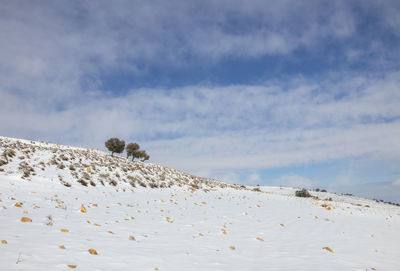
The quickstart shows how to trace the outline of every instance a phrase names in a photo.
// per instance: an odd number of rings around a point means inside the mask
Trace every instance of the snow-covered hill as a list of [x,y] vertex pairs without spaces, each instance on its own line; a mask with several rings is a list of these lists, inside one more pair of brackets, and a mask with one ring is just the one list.
[[313,191],[313,198],[294,198],[295,189],[274,187],[246,188],[194,176],[157,165],[130,161],[121,157],[112,157],[104,152],[1,137],[0,145],[0,270],[242,270],[400,270],[400,207],[358,198]]

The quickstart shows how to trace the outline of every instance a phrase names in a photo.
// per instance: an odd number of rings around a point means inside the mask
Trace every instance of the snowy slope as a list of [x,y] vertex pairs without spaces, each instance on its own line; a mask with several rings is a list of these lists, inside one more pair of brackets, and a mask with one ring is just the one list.
[[[0,137],[0,247],[0,270],[241,270],[400,270],[400,208],[368,200],[325,193],[313,193],[317,198],[294,198],[294,188],[261,187],[261,192],[194,176],[156,165],[132,162],[122,158],[113,158],[103,152]],[[23,218],[32,222],[22,222]]]

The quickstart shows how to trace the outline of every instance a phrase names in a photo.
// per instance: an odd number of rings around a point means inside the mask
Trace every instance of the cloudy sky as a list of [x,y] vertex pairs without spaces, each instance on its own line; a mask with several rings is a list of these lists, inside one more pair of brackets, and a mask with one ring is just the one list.
[[202,176],[217,178],[234,183],[336,188],[341,187],[356,187],[359,194],[393,200],[400,197],[400,18],[400,2],[396,0],[302,1],[229,0],[209,1],[172,0],[168,1],[6,1],[0,4],[0,135],[94,148],[104,149],[104,141],[111,137],[121,137],[127,142],[138,142],[152,156],[150,161]]

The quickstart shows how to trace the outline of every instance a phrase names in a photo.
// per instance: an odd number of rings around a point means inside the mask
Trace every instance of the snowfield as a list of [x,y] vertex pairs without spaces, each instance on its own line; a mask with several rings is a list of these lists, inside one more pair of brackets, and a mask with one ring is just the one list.
[[312,191],[313,198],[300,198],[293,196],[296,189],[275,187],[246,188],[194,176],[153,164],[134,162],[99,151],[0,137],[0,270],[216,270],[400,270],[400,207],[359,198]]

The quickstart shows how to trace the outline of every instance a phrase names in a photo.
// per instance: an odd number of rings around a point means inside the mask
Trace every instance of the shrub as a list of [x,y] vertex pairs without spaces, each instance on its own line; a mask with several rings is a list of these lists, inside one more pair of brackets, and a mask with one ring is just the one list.
[[88,186],[88,182],[82,179],[79,179],[78,182],[84,186]]
[[121,153],[124,151],[125,145],[125,141],[117,138],[109,138],[105,143],[106,148],[110,151],[112,152],[112,157],[114,153]]
[[312,197],[310,193],[305,189],[302,189],[297,191],[296,190],[295,195],[297,197]]

